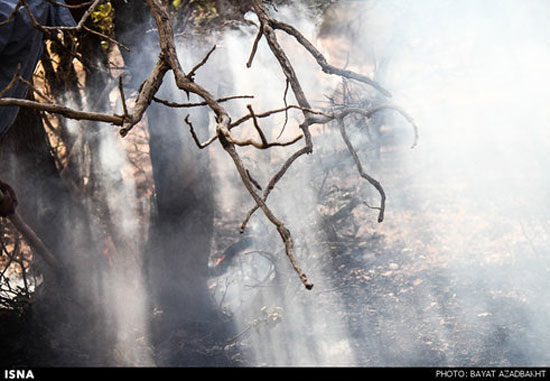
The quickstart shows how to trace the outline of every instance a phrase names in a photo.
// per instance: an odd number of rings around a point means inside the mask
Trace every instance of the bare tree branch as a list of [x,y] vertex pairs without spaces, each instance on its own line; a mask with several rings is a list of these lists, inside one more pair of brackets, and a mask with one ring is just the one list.
[[260,127],[256,118],[254,114],[254,112],[251,105],[250,104],[246,106],[249,111],[253,121],[253,124],[260,137],[261,141],[263,146],[267,146],[268,144],[267,140],[263,132]]
[[263,27],[264,26],[260,25],[258,32],[255,38],[247,64],[246,65],[249,69],[252,65],[253,60],[255,56],[259,42],[260,41],[263,34]]
[[110,123],[116,125],[122,125],[124,120],[123,116],[100,113],[79,111],[67,107],[62,105],[37,102],[24,99],[4,97],[0,99],[0,106],[15,106],[32,108],[40,111],[44,111],[61,115],[71,119],[96,121]]
[[16,71],[12,78],[6,87],[0,91],[0,98],[4,97],[15,85],[20,77],[21,65],[22,64],[18,64],[16,70]]
[[7,19],[1,22],[0,21],[0,26],[6,25],[7,24],[14,18],[18,11],[18,10],[23,4],[22,0],[18,0],[14,8],[10,14],[7,18]]
[[359,114],[367,118],[369,118],[374,114],[380,111],[388,109],[393,110],[397,112],[401,115],[410,123],[413,128],[414,136],[414,140],[411,148],[416,147],[419,138],[418,127],[415,122],[413,118],[401,108],[395,105],[391,104],[381,104],[373,107],[369,109],[365,109],[357,107],[345,107],[340,110],[340,112],[333,115],[333,119],[341,119],[350,114],[354,113]]
[[384,217],[386,195],[380,183],[375,179],[369,175],[365,172],[362,165],[357,153],[348,137],[345,127],[343,118],[338,118],[337,123],[342,137],[354,161],[360,176],[367,180],[380,194],[380,205],[378,219],[379,223],[383,221]]
[[325,73],[337,75],[362,82],[371,86],[379,91],[387,97],[391,97],[391,93],[375,81],[364,75],[345,69],[341,69],[329,64],[326,59],[313,44],[300,33],[297,29],[290,25],[270,17],[270,23],[273,28],[282,30],[296,39],[314,58]]
[[129,48],[115,39],[107,35],[100,32],[87,27],[86,25],[82,25],[82,29],[88,32],[96,35],[110,42],[115,44],[121,48],[127,51],[130,51],[130,48]]
[[185,122],[188,126],[190,130],[191,135],[194,141],[198,147],[199,149],[203,149],[210,145],[211,143],[217,139],[217,136],[214,136],[204,143],[200,143],[193,126],[189,119],[189,114],[187,114],[184,120]]
[[131,114],[125,119],[120,132],[121,136],[125,137],[128,133],[136,124],[140,122],[145,112],[162,83],[166,73],[170,68],[170,67],[161,53],[161,55],[158,60],[146,81],[142,85]]
[[[274,114],[287,111],[291,109],[295,109],[300,110],[307,113],[324,117],[324,123],[325,123],[335,118],[333,114],[328,114],[322,111],[316,110],[310,108],[306,108],[296,105],[289,105],[282,108],[270,110],[259,114],[255,114],[255,118],[263,118],[268,117]],[[253,117],[249,113],[234,122],[231,123],[230,128],[231,129],[247,121]]]
[[253,146],[259,149],[266,149],[274,147],[283,147],[292,145],[303,138],[303,134],[299,134],[299,135],[292,139],[288,141],[284,142],[277,142],[279,141],[271,142],[263,142],[259,143],[253,139],[239,140],[233,137],[230,138],[232,143],[238,146]]
[[[279,170],[271,179],[263,193],[262,200],[265,202],[279,180],[283,177],[286,172],[297,159],[302,155],[310,153],[312,148],[311,141],[306,146],[297,151],[288,158]],[[245,230],[249,220],[255,211],[260,207],[257,205],[250,209],[245,218],[241,224],[240,231],[242,234]]]
[[156,22],[159,33],[159,41],[161,48],[161,52],[159,62],[165,60],[174,73],[176,84],[180,89],[186,92],[195,94],[204,99],[216,116],[217,125],[216,129],[219,142],[232,159],[245,187],[266,216],[276,227],[285,245],[285,252],[294,269],[307,289],[311,289],[313,285],[298,265],[294,256],[294,245],[292,237],[289,230],[285,227],[282,221],[278,219],[262,200],[256,192],[242,161],[235,148],[236,143],[234,142],[229,129],[231,123],[231,119],[225,110],[214,98],[208,91],[195,83],[185,76],[177,57],[174,40],[174,36],[166,10],[160,4],[157,0],[147,0],[147,2]]
[[[173,102],[157,98],[158,97],[153,97],[153,101],[157,102],[169,107],[178,108],[187,108],[203,106],[207,106],[209,104],[205,101],[201,102],[187,103],[181,103]],[[234,96],[230,96],[216,99],[217,102],[220,103],[236,99],[252,99],[255,97],[252,95],[236,95]]]
[[214,45],[207,53],[199,63],[192,68],[190,72],[186,75],[191,81],[194,81],[194,76],[196,71],[202,66],[206,63],[210,56],[214,51],[216,49],[216,45]]
[[72,32],[79,31],[84,29],[84,25],[87,20],[102,0],[93,0],[93,2],[89,2],[86,4],[91,4],[81,18],[76,26],[45,26],[40,24],[37,20],[29,6],[27,0],[20,0],[19,2],[24,6],[34,27],[42,32],[47,33],[54,31],[68,31]]
[[20,82],[24,83],[32,92],[37,94],[38,95],[44,100],[49,103],[53,103],[54,102],[41,91],[35,87],[32,83],[26,80],[18,74],[17,78]]
[[[204,149],[217,139],[232,160],[243,184],[256,204],[247,214],[239,229],[243,232],[254,211],[260,209],[277,230],[285,246],[285,253],[304,286],[310,290],[313,286],[296,261],[294,243],[291,233],[267,205],[266,201],[270,193],[299,157],[313,153],[313,142],[309,126],[336,121],[345,144],[350,152],[360,174],[381,194],[378,222],[383,221],[386,196],[379,182],[365,172],[356,152],[347,135],[344,124],[344,118],[349,115],[359,115],[368,119],[376,112],[386,109],[391,109],[401,114],[414,128],[414,148],[418,138],[418,129],[412,118],[397,106],[386,104],[365,108],[351,106],[345,103],[329,112],[312,109],[295,71],[286,53],[277,40],[275,30],[280,30],[291,36],[313,56],[323,72],[336,75],[369,85],[389,97],[390,93],[376,82],[364,75],[330,65],[317,48],[292,26],[275,19],[268,12],[260,0],[251,0],[251,5],[261,24],[253,43],[247,66],[251,66],[263,35],[271,52],[282,70],[286,83],[283,99],[284,107],[256,114],[251,105],[247,105],[248,113],[234,122],[221,103],[232,99],[249,98],[253,96],[233,96],[215,99],[207,90],[195,82],[195,72],[206,63],[215,49],[215,44],[198,63],[186,75],[177,56],[174,34],[167,10],[160,0],[146,0],[157,27],[160,50],[157,62],[140,88],[133,107],[129,110],[126,101],[121,79],[117,82],[122,101],[123,115],[79,111],[52,102],[43,96],[47,103],[4,97],[20,78],[18,73],[0,94],[0,106],[10,105],[31,108],[64,116],[73,119],[105,122],[121,127],[119,131],[124,138],[135,125],[140,122],[152,101],[171,107],[181,108],[206,106],[214,113],[216,122],[216,134],[201,144],[188,115],[184,118],[193,139],[199,149]],[[262,194],[257,193],[263,189],[245,167],[237,150],[238,146],[252,146],[259,149],[293,145],[304,137],[305,144],[288,157],[266,186]],[[269,142],[260,125],[260,119],[281,112],[285,112],[285,121],[277,139],[283,134],[288,121],[288,112],[291,108],[301,111],[304,119],[299,126],[301,133],[287,142]],[[24,6],[35,27],[46,33],[54,31],[84,31],[98,35],[125,48],[114,39],[83,25],[101,0],[92,0],[81,6],[89,6],[76,27],[47,27],[39,24],[30,9],[27,0],[19,0],[16,7]],[[177,103],[156,98],[156,94],[169,70],[174,76],[176,86],[188,95],[194,94],[201,98],[199,102]],[[237,139],[230,131],[250,119],[260,139]],[[290,89],[293,93],[298,105],[287,105],[287,97]],[[55,5],[56,0],[46,0]]]
[[129,113],[128,112],[125,95],[122,82],[122,76],[120,76],[118,82],[118,87],[121,98],[121,101],[124,114],[124,118],[128,117]]
[[[283,96],[283,102],[285,107],[287,107],[288,106],[287,101],[287,97],[290,81],[289,83],[288,77],[285,82],[285,88]],[[284,132],[285,129],[288,121],[288,110],[285,110],[285,119],[283,125],[279,134],[277,137],[277,139],[281,137]]]

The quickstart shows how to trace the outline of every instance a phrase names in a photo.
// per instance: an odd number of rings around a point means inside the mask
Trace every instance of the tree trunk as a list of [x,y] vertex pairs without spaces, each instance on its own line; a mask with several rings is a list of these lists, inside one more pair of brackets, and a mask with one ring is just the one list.
[[[152,325],[152,339],[157,351],[156,364],[162,366],[197,365],[229,365],[223,352],[207,354],[216,342],[222,342],[230,333],[226,324],[220,320],[220,311],[213,305],[208,288],[208,264],[212,243],[214,208],[208,150],[201,151],[197,148],[183,122],[188,111],[169,109],[153,103],[147,110],[150,152],[155,186],[156,212],[152,220],[149,249],[145,264],[150,286],[152,307],[157,313]],[[131,52],[122,52],[127,69],[133,76],[131,86],[135,88],[145,79],[158,56],[157,41],[136,33],[150,23],[149,10],[142,1],[130,4],[121,1],[114,1],[115,12],[126,15],[122,18],[116,18],[116,34],[118,41],[130,47]],[[185,101],[185,94],[175,88],[172,78],[169,74],[159,93],[159,97],[176,101]],[[206,109],[189,111],[192,121],[203,128],[208,126],[209,118]]]
[[101,324],[97,304],[101,293],[100,284],[95,277],[101,264],[97,249],[94,244],[86,211],[70,192],[58,173],[41,120],[39,113],[31,109],[21,110],[14,124],[0,143],[0,175],[13,186],[19,198],[18,212],[63,264],[66,270],[65,276],[60,278],[35,255],[35,266],[44,275],[44,282],[36,293],[32,304],[33,312],[20,328],[22,334],[28,341],[19,337],[17,341],[25,343],[25,348],[15,356],[28,365],[82,365],[105,364],[103,354],[109,333]]

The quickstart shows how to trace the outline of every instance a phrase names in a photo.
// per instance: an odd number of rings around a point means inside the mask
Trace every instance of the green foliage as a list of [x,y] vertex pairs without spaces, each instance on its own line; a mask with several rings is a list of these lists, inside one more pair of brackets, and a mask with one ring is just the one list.
[[203,26],[209,24],[213,21],[218,18],[219,15],[216,8],[214,1],[195,1],[196,5],[195,9],[193,11],[193,22],[196,27]]
[[[115,13],[111,3],[108,1],[98,5],[95,10],[91,13],[90,17],[93,29],[105,35],[109,36],[113,36],[114,26],[114,21]],[[104,51],[106,51],[109,49],[110,45],[106,40],[101,41],[101,46]]]
[[190,27],[195,32],[200,32],[201,29],[205,29],[214,26],[214,24],[220,20],[220,16],[214,0],[170,0],[169,3],[171,6],[171,15],[176,19],[175,26],[183,26],[186,28]]

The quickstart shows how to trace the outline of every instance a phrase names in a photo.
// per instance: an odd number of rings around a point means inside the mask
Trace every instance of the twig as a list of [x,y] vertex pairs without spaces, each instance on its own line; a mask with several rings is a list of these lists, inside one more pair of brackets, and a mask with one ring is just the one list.
[[41,98],[50,103],[54,103],[53,102],[50,98],[45,95],[38,89],[29,81],[25,80],[22,76],[18,75],[17,77],[19,77],[17,79],[24,84],[33,92],[39,95]]
[[13,87],[17,82],[18,78],[20,77],[21,65],[22,64],[18,64],[16,68],[16,71],[14,75],[6,87],[0,91],[0,99],[6,95]]
[[366,201],[363,201],[363,204],[369,208],[375,210],[379,210],[380,212],[381,208],[379,207],[368,204]]
[[[310,147],[305,147],[294,153],[291,157],[290,156],[287,160],[277,173],[272,178],[268,184],[264,192],[262,199],[265,202],[276,184],[283,176],[291,165],[297,159],[301,156],[310,152]],[[240,233],[244,233],[246,226],[251,218],[255,211],[259,209],[259,205],[254,205],[248,212],[240,227]]]
[[[288,77],[285,82],[286,82],[285,88],[283,96],[283,100],[285,108],[288,107],[287,100],[287,94],[289,89],[289,85],[290,83],[288,79]],[[281,130],[278,136],[277,135],[277,139],[281,137],[286,127],[288,120],[288,110],[289,109],[285,110],[285,119]]]
[[217,135],[211,138],[203,144],[201,143],[200,142],[197,136],[193,126],[189,119],[189,114],[187,114],[184,120],[185,122],[189,127],[191,135],[194,141],[195,142],[199,149],[203,149],[209,145],[214,141],[217,139]]
[[253,121],[253,124],[260,137],[263,146],[267,147],[268,143],[266,138],[258,123],[251,105],[250,104],[246,106],[249,111]]
[[299,135],[292,139],[288,141],[284,142],[263,142],[259,143],[253,139],[239,140],[235,139],[234,137],[230,137],[232,143],[238,146],[253,146],[259,149],[266,149],[274,147],[283,147],[295,144],[295,143],[303,138],[303,134],[299,134]]
[[119,132],[122,137],[125,137],[128,133],[142,118],[145,112],[162,83],[166,72],[171,69],[162,53],[153,69],[146,80],[141,87],[132,112],[128,118],[124,118],[124,122]]
[[251,175],[248,169],[246,169],[246,173],[251,183],[260,191],[262,190],[261,186],[259,184]]
[[125,95],[122,82],[122,76],[119,76],[118,85],[119,92],[121,97],[121,101],[124,115],[125,118],[128,117],[129,113],[127,107]]
[[[324,117],[324,122],[331,121],[334,117],[334,115],[325,113],[321,111],[303,107],[298,105],[289,105],[282,108],[270,110],[259,114],[255,114],[255,118],[263,118],[268,117],[274,114],[287,111],[291,109],[295,109],[303,111],[305,113],[312,114]],[[237,126],[247,121],[253,117],[249,113],[234,122],[230,126],[230,130]]]
[[261,24],[258,30],[258,32],[253,43],[250,55],[246,65],[249,69],[251,66],[256,53],[259,42],[260,41],[263,34],[263,25]]
[[[297,151],[288,158],[279,170],[271,179],[263,193],[262,200],[265,202],[273,189],[278,182],[284,175],[293,163],[300,157],[304,155],[312,152],[312,146],[311,139],[306,138],[306,146]],[[240,233],[243,233],[246,228],[248,222],[255,211],[259,209],[259,205],[255,205],[254,207],[250,209],[245,218],[241,224],[240,229]]]
[[20,0],[19,2],[21,3],[27,12],[28,15],[34,27],[35,28],[45,33],[49,32],[46,28],[46,27],[41,25],[36,18],[27,2],[27,0]]
[[18,0],[14,8],[10,14],[7,18],[7,19],[1,22],[0,21],[0,26],[6,25],[7,24],[14,18],[18,11],[18,10],[23,4],[22,0]]
[[355,163],[360,176],[367,180],[379,193],[381,198],[378,218],[378,222],[381,223],[384,218],[385,204],[386,196],[384,191],[380,183],[375,179],[369,175],[365,172],[362,165],[357,153],[352,144],[346,132],[344,123],[343,118],[338,118],[337,122],[341,135],[348,150],[352,156]]
[[371,86],[379,91],[387,97],[391,97],[391,93],[375,81],[364,75],[345,69],[341,69],[329,64],[326,59],[313,44],[300,33],[297,29],[290,25],[275,19],[269,17],[269,22],[273,28],[282,30],[296,39],[314,58],[325,73],[337,75],[362,82]]
[[102,0],[94,0],[83,15],[76,26],[44,26],[39,24],[34,16],[27,3],[27,0],[21,0],[27,11],[33,23],[34,27],[44,32],[55,31],[72,31],[70,32],[79,31],[84,29],[84,25],[87,20],[93,12],[97,6]]
[[[209,102],[203,101],[204,102],[186,103],[181,103],[173,102],[157,98],[158,97],[153,97],[152,100],[158,103],[160,103],[166,106],[176,108],[187,108],[203,106],[207,106]],[[236,99],[251,99],[255,97],[252,95],[236,95],[234,96],[230,96],[216,99],[216,102],[220,103]]]
[[193,81],[194,79],[195,72],[202,66],[206,63],[210,56],[216,48],[215,44],[207,53],[199,63],[194,66],[191,70],[186,76],[189,80]]
[[[271,24],[272,19],[260,0],[253,0],[252,5],[262,27],[262,32],[266,39],[270,49],[280,65],[284,75],[289,81],[298,103],[302,107],[306,109],[311,109],[310,104],[300,84],[297,76],[292,65],[285,52],[281,47],[278,41]],[[304,112],[304,116],[307,118],[308,114]]]
[[255,201],[263,211],[265,216],[275,225],[285,245],[285,252],[291,264],[304,286],[309,290],[313,288],[313,284],[309,280],[296,261],[294,254],[294,243],[290,232],[284,225],[272,212],[265,203],[255,191],[246,173],[244,165],[235,150],[234,145],[230,143],[227,139],[229,132],[222,124],[218,125],[220,140],[221,144],[232,159],[239,173],[243,183]]
[[15,254],[18,248],[17,249],[17,245],[13,250],[11,254],[10,253],[2,240],[0,240],[0,244],[2,247],[2,251],[8,256],[8,260],[5,264],[3,269],[1,273],[0,274],[0,279],[4,278],[5,274],[13,261],[15,260]]
[[352,113],[356,113],[364,116],[370,118],[374,114],[380,111],[388,109],[393,110],[397,112],[401,115],[410,123],[413,128],[414,135],[414,139],[411,148],[415,148],[418,143],[419,134],[418,131],[418,127],[415,122],[413,118],[401,108],[395,105],[391,104],[381,104],[373,107],[369,109],[365,109],[356,107],[347,107],[343,109],[337,114],[333,115],[335,119],[342,119],[346,116]]
[[115,39],[105,34],[87,27],[86,25],[82,25],[82,29],[88,32],[96,35],[100,37],[109,41],[110,42],[115,44],[121,48],[129,52],[130,48],[121,43]]

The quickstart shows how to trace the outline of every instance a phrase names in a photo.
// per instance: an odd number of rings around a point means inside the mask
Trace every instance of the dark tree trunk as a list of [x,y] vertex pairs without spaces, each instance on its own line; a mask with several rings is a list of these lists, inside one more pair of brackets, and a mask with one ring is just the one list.
[[[205,354],[217,342],[223,342],[225,336],[229,335],[227,324],[220,320],[220,313],[212,301],[208,288],[208,263],[212,243],[214,208],[212,182],[209,166],[209,155],[207,150],[201,151],[194,144],[183,121],[188,111],[179,111],[152,103],[147,112],[150,139],[149,144],[155,186],[156,212],[152,220],[149,250],[145,264],[150,286],[152,308],[159,312],[152,325],[152,339],[157,351],[156,364],[163,366],[194,365],[229,365],[222,352],[217,355]],[[135,33],[151,23],[148,7],[141,1],[130,4],[121,0],[114,2],[115,12],[126,15],[122,18],[116,18],[116,34],[119,41],[131,48],[131,52],[122,52],[126,65],[133,76],[131,86],[135,88],[146,78],[158,56],[158,44],[154,32],[150,37]],[[172,84],[172,76],[168,74],[158,97],[185,102],[186,96]],[[207,109],[191,111],[191,120],[205,129],[209,121]]]
[[197,152],[192,143],[182,136],[186,131],[181,128],[179,115],[172,113],[168,113],[158,106],[154,106],[147,111],[150,122],[150,144],[157,201],[158,212],[153,221],[149,257],[149,271],[156,307],[163,311],[163,322],[154,328],[159,340],[161,361],[166,361],[166,365],[181,365],[186,362],[191,362],[195,365],[205,365],[209,358],[177,358],[182,355],[171,346],[177,343],[172,341],[174,332],[178,332],[180,339],[193,341],[212,333],[212,327],[218,316],[210,298],[207,285],[208,263],[212,243],[213,225],[213,206],[211,178],[208,168],[208,152]]
[[20,327],[22,336],[16,341],[25,343],[25,348],[21,348],[19,353],[11,353],[27,365],[81,365],[106,364],[103,355],[109,333],[101,326],[97,303],[100,290],[94,278],[101,258],[93,242],[88,217],[82,205],[70,192],[58,173],[41,120],[39,112],[29,109],[21,110],[14,124],[0,143],[0,173],[2,178],[13,186],[19,198],[18,212],[66,267],[64,276],[60,278],[39,258],[35,258],[35,266],[44,276],[44,282],[34,297],[33,311]]

